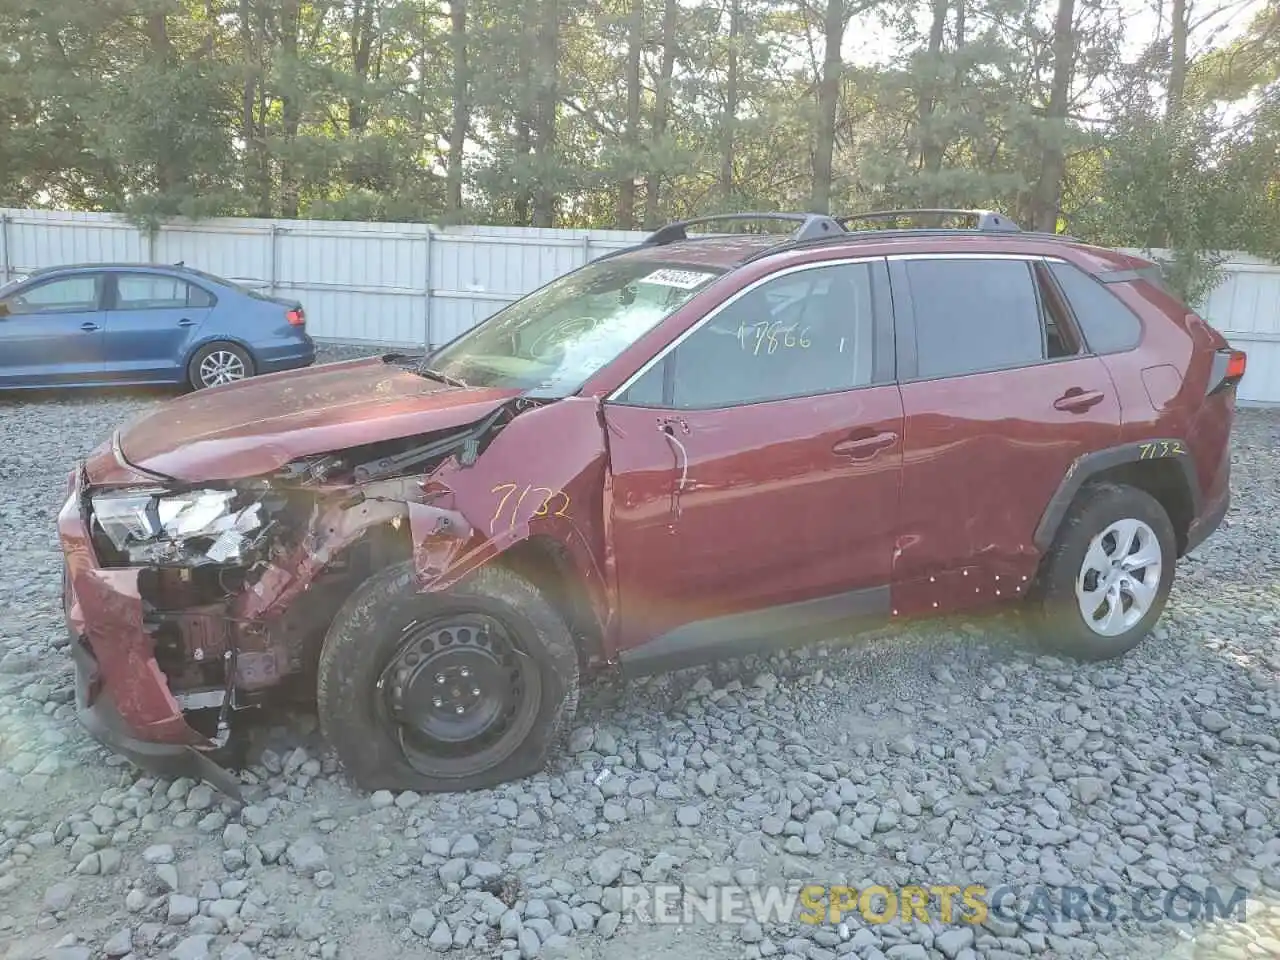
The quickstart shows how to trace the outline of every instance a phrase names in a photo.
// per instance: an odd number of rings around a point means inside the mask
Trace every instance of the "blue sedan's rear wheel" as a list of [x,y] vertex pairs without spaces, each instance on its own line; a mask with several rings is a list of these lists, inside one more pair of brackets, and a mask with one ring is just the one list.
[[188,369],[188,378],[193,388],[197,390],[233,382],[253,376],[254,368],[252,357],[241,346],[226,342],[215,342],[204,346],[193,356]]

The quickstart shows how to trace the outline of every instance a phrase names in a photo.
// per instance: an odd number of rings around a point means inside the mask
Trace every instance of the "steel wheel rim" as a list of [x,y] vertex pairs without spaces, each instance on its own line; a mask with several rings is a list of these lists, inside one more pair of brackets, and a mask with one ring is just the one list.
[[488,769],[514,753],[533,727],[541,700],[541,674],[533,660],[520,647],[513,633],[498,619],[482,614],[457,614],[429,621],[412,621],[401,630],[395,648],[377,682],[377,712],[382,725],[394,736],[407,763],[424,775],[461,777]]
[[1085,554],[1075,586],[1080,612],[1088,628],[1101,637],[1115,637],[1131,629],[1143,619],[1151,609],[1158,593],[1163,567],[1162,549],[1155,531],[1143,521],[1130,518],[1113,522],[1091,540]]
[[206,386],[214,386],[237,381],[243,379],[247,372],[244,361],[235,353],[229,350],[215,350],[207,355],[200,363],[199,373],[202,384]]

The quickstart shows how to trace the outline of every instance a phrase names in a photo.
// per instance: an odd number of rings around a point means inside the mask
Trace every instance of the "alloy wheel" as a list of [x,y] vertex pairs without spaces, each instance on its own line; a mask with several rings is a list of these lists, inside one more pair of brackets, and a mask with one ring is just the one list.
[[1155,532],[1148,524],[1136,519],[1122,519],[1111,524],[1091,540],[1076,580],[1075,589],[1081,615],[1090,629],[1100,636],[1113,637],[1124,633],[1139,623],[1151,608],[1159,591],[1163,561],[1161,545]]
[[215,350],[207,355],[201,362],[199,368],[199,377],[202,385],[207,387],[234,382],[243,379],[247,375],[246,365],[240,356],[230,350]]

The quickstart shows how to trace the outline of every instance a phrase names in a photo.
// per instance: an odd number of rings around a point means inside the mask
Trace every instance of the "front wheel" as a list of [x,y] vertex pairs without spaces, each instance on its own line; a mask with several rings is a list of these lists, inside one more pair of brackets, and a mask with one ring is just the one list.
[[320,726],[350,775],[364,788],[432,792],[482,789],[537,772],[577,705],[579,660],[570,633],[553,606],[527,581],[501,566],[483,567],[449,590],[439,593],[419,593],[412,561],[379,571],[356,590],[336,616],[325,639],[319,662],[317,698]]
[[1149,632],[1163,611],[1173,580],[1177,549],[1173,526],[1162,505],[1145,491],[1125,485],[1100,482],[1084,486],[1064,521],[1043,569],[1038,599],[1042,640],[1058,652],[1088,660],[1103,660],[1118,657],[1135,647]]

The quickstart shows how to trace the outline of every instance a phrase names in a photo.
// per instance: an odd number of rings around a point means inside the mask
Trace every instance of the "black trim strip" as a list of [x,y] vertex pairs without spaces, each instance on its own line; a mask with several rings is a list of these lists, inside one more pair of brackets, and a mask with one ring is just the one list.
[[897,367],[897,379],[899,383],[915,380],[918,375],[917,346],[913,298],[904,260],[894,260],[889,263],[895,328],[895,343]]
[[1074,461],[1048,504],[1036,529],[1033,540],[1038,549],[1045,551],[1052,545],[1058,529],[1077,493],[1084,483],[1101,472],[1128,463],[1150,460],[1173,460],[1183,472],[1192,501],[1192,517],[1198,517],[1201,509],[1201,493],[1194,462],[1184,442],[1175,438],[1153,438],[1148,440],[1132,442],[1083,455]]
[[631,677],[664,672],[766,651],[809,639],[805,631],[854,619],[887,619],[890,613],[890,588],[886,585],[744,613],[721,616],[692,622],[619,654],[619,664],[624,674]]
[[1144,273],[1136,269],[1120,269],[1122,270],[1109,271],[1094,275],[1097,280],[1105,284],[1127,282],[1132,282],[1146,279]]

